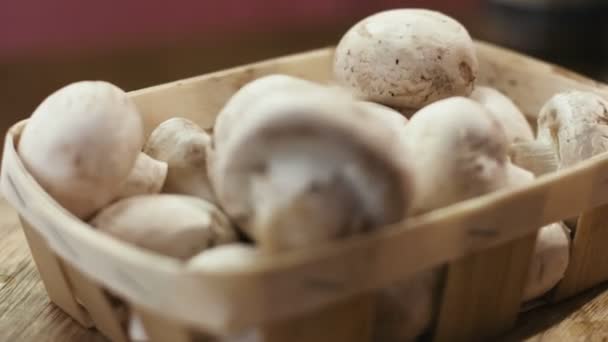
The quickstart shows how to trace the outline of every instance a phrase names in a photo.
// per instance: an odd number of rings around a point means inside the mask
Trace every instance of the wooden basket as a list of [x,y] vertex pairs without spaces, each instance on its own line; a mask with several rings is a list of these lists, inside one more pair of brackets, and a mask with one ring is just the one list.
[[[608,254],[603,245],[608,236],[608,154],[599,155],[572,168],[542,177],[526,188],[505,190],[456,204],[366,235],[309,249],[287,253],[282,257],[243,272],[195,272],[186,270],[179,261],[148,252],[98,232],[63,209],[45,193],[23,166],[14,148],[27,119],[13,126],[6,136],[0,185],[6,198],[18,211],[34,259],[51,300],[84,326],[95,327],[114,341],[125,341],[124,312],[116,305],[116,295],[138,312],[151,339],[161,341],[191,341],[200,336],[195,331],[219,336],[252,329],[269,341],[369,341],[374,305],[370,295],[394,282],[431,268],[445,266],[438,317],[430,335],[436,340],[477,340],[492,337],[510,328],[521,310],[522,291],[538,227],[580,215],[571,250],[571,261],[566,276],[546,300],[556,301],[577,293],[608,279]],[[130,93],[144,117],[147,132],[166,119],[175,116],[186,117],[207,128],[212,127],[215,115],[231,95],[247,82],[266,74],[283,73],[321,82],[329,80],[333,50],[328,48],[236,68],[136,91]],[[532,121],[546,100],[557,92],[572,89],[591,90],[607,97],[608,87],[554,66],[481,42],[476,42],[482,73],[478,83],[496,87],[512,98]]]

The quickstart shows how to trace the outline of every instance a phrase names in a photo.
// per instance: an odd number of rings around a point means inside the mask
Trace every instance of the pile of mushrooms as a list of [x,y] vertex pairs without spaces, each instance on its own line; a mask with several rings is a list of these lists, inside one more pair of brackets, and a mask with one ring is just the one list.
[[[421,9],[401,9],[379,12],[358,22],[344,34],[334,53],[332,84],[317,83],[287,75],[269,75],[253,80],[235,93],[218,114],[211,134],[192,121],[175,117],[162,123],[145,139],[141,115],[124,91],[106,82],[78,82],[62,88],[44,100],[31,116],[17,146],[24,165],[60,206],[98,230],[145,250],[181,260],[191,270],[245,269],[263,258],[367,233],[402,220],[501,189],[524,186],[543,174],[571,166],[608,149],[608,103],[598,95],[576,91],[554,95],[539,112],[537,135],[514,102],[498,90],[477,84],[478,64],[474,44],[465,27],[442,13]],[[374,336],[378,341],[411,340],[426,332],[433,319],[440,270],[428,270],[378,292]],[[540,298],[551,290],[564,275],[569,259],[570,230],[560,221],[540,228],[524,293],[524,301]]]

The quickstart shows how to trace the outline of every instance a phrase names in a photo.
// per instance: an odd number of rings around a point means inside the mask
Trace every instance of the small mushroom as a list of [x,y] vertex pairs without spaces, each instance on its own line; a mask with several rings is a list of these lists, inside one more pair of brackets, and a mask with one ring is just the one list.
[[[523,301],[525,302],[539,297],[545,294],[558,284],[559,281],[564,277],[569,261],[569,256],[570,234],[568,229],[562,222],[557,222],[541,227],[538,233],[526,282],[524,286]],[[517,173],[513,173],[508,184],[509,187],[526,185],[531,183],[535,178],[533,174],[516,167],[512,168],[522,170]]]
[[182,195],[164,194],[155,194],[130,197],[116,202],[101,211],[91,222],[94,227],[112,236],[140,247],[167,256],[185,260],[208,248],[218,245],[232,242],[237,240],[237,235],[229,220],[215,205],[196,197]]
[[487,113],[486,109],[476,102],[465,97],[454,97],[435,102],[418,111],[405,127],[404,139],[410,151],[417,151],[417,157],[411,161],[415,168],[416,190],[412,209],[413,213],[423,213],[497,190],[505,185],[509,177],[509,165],[507,156],[508,142],[503,128],[497,120]]
[[213,272],[229,272],[246,270],[256,264],[262,257],[260,251],[251,245],[240,243],[231,243],[206,250],[191,258],[187,264],[187,269],[192,270],[197,270]]
[[143,152],[138,155],[135,165],[128,176],[119,193],[117,199],[121,199],[138,195],[159,193],[164,185],[168,170],[167,163],[152,158]]
[[524,289],[523,300],[528,301],[539,297],[545,294],[557,285],[564,276],[569,263],[570,246],[570,233],[568,228],[563,223],[559,222],[542,227],[539,231],[533,253],[532,262],[529,269],[528,276]]
[[536,142],[516,145],[512,157],[515,162],[530,170],[541,170],[534,173],[538,175],[570,167],[579,162],[604,152],[608,150],[608,102],[600,96],[591,92],[575,91],[570,91],[556,94],[543,106],[538,117],[538,132]]
[[42,187],[62,206],[77,217],[86,219],[116,198],[135,163],[142,146],[144,138],[142,119],[136,107],[124,91],[109,83],[100,81],[82,81],[65,86],[47,97],[35,110],[24,129],[18,143],[18,152],[25,166]]
[[398,108],[418,109],[435,101],[454,96],[468,96],[473,89],[478,72],[478,63],[473,42],[465,27],[452,18],[439,12],[423,9],[395,9],[380,12],[365,18],[357,23],[345,33],[336,48],[333,66],[334,77],[338,83],[354,91],[358,97]]
[[[229,138],[215,140],[214,152],[217,157],[212,159],[212,181],[220,203],[243,230],[264,248],[281,249],[335,239],[400,220],[405,216],[409,202],[410,173],[402,158],[394,156],[385,148],[394,142],[391,129],[372,113],[364,109],[343,92],[319,85],[299,88],[293,91],[273,92],[273,96],[260,96],[257,101],[249,103],[247,114],[230,126],[232,131],[223,133]],[[218,120],[224,115],[231,111],[222,111]]]
[[166,180],[162,192],[196,196],[211,202],[215,202],[215,196],[211,187],[207,172],[207,150],[212,138],[202,129],[192,121],[182,118],[172,118],[162,123],[153,130],[144,147],[144,152],[154,158],[167,163],[168,169]]
[[493,88],[481,86],[476,86],[469,97],[484,106],[491,115],[502,124],[508,140],[510,144],[524,142],[529,142],[534,140],[534,133],[524,114],[520,110],[508,97],[499,91]]

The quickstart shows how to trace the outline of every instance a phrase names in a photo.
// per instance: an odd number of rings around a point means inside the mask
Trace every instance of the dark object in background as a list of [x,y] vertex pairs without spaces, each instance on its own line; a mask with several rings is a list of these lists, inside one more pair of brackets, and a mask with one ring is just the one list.
[[608,3],[603,0],[486,0],[482,16],[485,23],[481,38],[503,45],[566,67],[603,81],[608,81]]

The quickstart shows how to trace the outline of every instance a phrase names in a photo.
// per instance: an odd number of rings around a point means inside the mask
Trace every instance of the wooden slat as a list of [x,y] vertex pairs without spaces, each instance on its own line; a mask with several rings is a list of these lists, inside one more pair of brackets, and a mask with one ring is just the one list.
[[272,342],[281,342],[285,341],[298,342],[306,342],[310,341],[321,342],[347,341],[354,342],[371,342],[372,327],[375,312],[374,307],[375,296],[368,294],[364,294],[327,306],[319,310],[287,320],[272,323],[263,328],[261,333],[263,341]]
[[175,342],[194,342],[193,339],[192,334],[186,327],[166,318],[150,312],[144,309],[136,308],[135,311],[140,318],[145,330],[149,342],[164,342],[168,341]]
[[608,280],[608,256],[606,244],[608,240],[608,204],[589,211],[580,216],[576,229],[572,245],[570,262],[568,268],[564,277],[556,289],[553,300],[558,301],[588,289],[604,281]]
[[101,288],[95,283],[83,275],[67,263],[63,262],[62,266],[73,290],[74,294],[87,310],[97,329],[114,342],[128,342],[128,337],[121,321],[127,317],[120,317],[119,312],[115,310],[110,300]]
[[47,292],[50,299],[65,312],[85,327],[92,327],[93,323],[89,315],[76,300],[61,264],[59,258],[52,253],[41,236],[23,219],[21,219],[22,227],[30,248],[31,253],[44,284]]
[[466,257],[452,263],[448,266],[436,329],[434,333],[434,341],[461,341],[482,340],[494,337],[511,328],[514,324],[518,315],[524,286],[536,239],[536,234],[532,234],[503,245]]

